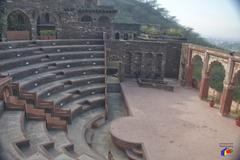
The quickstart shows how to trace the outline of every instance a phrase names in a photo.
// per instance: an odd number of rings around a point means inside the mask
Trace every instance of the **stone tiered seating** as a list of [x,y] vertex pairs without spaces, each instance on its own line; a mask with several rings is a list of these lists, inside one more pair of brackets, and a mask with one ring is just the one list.
[[[24,158],[19,159],[72,159],[77,159],[80,157],[95,155],[95,159],[101,160],[87,145],[87,143],[82,143],[69,140],[69,137],[80,134],[75,130],[69,134],[69,126],[72,130],[75,125],[70,123],[77,117],[81,119],[82,114],[88,113],[94,110],[94,114],[88,114],[83,117],[81,132],[81,142],[86,141],[85,132],[85,127],[89,127],[95,118],[101,116],[104,120],[105,88],[105,60],[103,40],[58,40],[48,41],[0,43],[0,73],[4,75],[10,75],[13,79],[13,85],[12,85],[14,96],[9,97],[6,102],[6,108],[13,110],[25,111],[25,116],[27,121],[24,126],[27,132],[21,131],[17,131],[23,134],[22,139],[26,139],[26,145],[20,149],[20,155],[17,149],[13,150],[13,154]],[[22,147],[20,142],[18,146]],[[85,148],[81,152],[81,148]],[[100,110],[95,110],[97,107]],[[5,111],[10,113],[12,111]]]

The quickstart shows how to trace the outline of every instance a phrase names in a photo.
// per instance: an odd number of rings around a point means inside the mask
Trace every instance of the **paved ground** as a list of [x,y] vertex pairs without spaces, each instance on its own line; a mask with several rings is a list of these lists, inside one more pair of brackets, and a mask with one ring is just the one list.
[[175,160],[179,159],[186,160],[213,160],[232,159],[232,157],[221,158],[220,152],[224,147],[220,147],[220,143],[233,143],[235,153],[239,153],[236,148],[239,148],[240,136],[240,127],[235,126],[235,122],[233,119],[222,117],[219,114],[217,109],[210,108],[206,102],[202,101],[198,98],[198,94],[197,90],[178,87],[177,86],[174,93],[164,91],[156,89],[146,88],[139,88],[135,82],[131,81],[122,82],[123,91],[126,96],[128,105],[133,116],[119,119],[111,123],[111,133],[123,140],[131,142],[143,143],[146,149],[145,151],[149,158],[149,160]]

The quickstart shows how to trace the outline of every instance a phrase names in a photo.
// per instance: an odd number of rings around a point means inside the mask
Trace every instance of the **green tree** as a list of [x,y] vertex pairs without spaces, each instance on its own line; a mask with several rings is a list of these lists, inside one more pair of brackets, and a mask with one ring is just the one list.
[[225,72],[224,67],[220,64],[216,63],[218,64],[214,64],[212,67],[210,75],[210,86],[214,89],[219,92],[222,92],[223,90],[223,83],[225,76]]

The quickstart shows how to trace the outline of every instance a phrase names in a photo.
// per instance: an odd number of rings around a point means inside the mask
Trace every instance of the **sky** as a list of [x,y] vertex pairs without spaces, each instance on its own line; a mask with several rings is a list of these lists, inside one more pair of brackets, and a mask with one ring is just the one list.
[[220,39],[225,40],[233,40],[240,41],[240,0],[158,0],[158,2],[162,7],[166,8],[171,16],[176,16],[179,23],[185,26],[193,28],[196,32],[200,33],[203,37]]

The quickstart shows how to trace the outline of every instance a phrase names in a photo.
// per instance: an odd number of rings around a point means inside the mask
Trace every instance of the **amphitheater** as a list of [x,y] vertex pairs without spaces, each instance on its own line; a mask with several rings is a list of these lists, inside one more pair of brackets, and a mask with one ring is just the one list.
[[[0,159],[5,160],[126,160],[173,160],[182,159],[187,160],[240,159],[236,158],[240,153],[240,128],[235,125],[235,121],[231,116],[232,96],[236,81],[240,73],[240,57],[235,54],[230,54],[224,51],[188,43],[184,39],[173,37],[166,37],[162,39],[143,40],[139,38],[141,24],[112,23],[112,20],[117,13],[113,6],[106,6],[95,0],[73,0],[71,4],[66,0],[48,1],[36,0],[32,1],[20,0],[7,1],[5,8],[5,18],[8,22],[3,28],[2,40],[0,47]],[[209,92],[209,83],[211,68],[216,63],[221,64],[225,70],[224,90],[221,97],[221,102],[217,108],[210,108],[207,100]],[[193,63],[197,57],[203,61],[202,78],[199,90],[193,88]],[[221,157],[221,151],[224,144],[233,149],[234,154],[226,158]],[[43,29],[52,30],[57,34],[46,37],[41,35]],[[12,18],[20,24],[20,28],[13,25]]]

